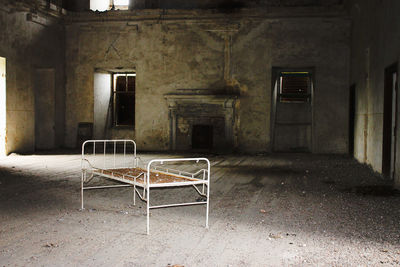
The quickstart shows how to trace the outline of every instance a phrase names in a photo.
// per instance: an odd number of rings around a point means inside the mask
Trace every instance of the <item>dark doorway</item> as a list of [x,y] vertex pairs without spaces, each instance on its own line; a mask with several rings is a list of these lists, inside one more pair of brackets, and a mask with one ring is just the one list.
[[397,120],[396,116],[397,112],[397,63],[392,65],[385,69],[384,92],[384,105],[383,128],[383,139],[382,162],[382,172],[386,177],[393,178],[395,170],[394,167],[395,163],[396,129]]
[[349,98],[349,154],[353,156],[354,154],[354,139],[355,135],[354,131],[355,123],[355,116],[356,96],[355,98],[356,90],[356,85],[354,84],[350,87]]
[[213,147],[213,126],[211,125],[193,125],[192,134],[192,149],[204,149],[211,150]]

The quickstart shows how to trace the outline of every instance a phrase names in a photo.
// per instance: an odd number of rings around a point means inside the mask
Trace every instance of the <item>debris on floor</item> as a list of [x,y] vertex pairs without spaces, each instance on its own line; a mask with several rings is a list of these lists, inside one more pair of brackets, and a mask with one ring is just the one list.
[[51,248],[55,248],[59,246],[58,244],[52,243],[46,243],[43,247]]
[[284,237],[280,234],[276,234],[270,233],[269,236],[269,238],[276,239],[280,239]]

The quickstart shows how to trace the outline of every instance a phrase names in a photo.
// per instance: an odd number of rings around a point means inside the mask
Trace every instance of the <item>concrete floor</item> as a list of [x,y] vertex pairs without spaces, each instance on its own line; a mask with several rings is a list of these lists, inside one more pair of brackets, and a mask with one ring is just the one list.
[[[151,214],[151,235],[145,235],[146,221],[144,203],[140,202],[136,207],[132,205],[132,190],[128,188],[90,191],[85,194],[86,209],[80,212],[80,156],[76,154],[55,155],[10,156],[0,160],[0,266],[11,266],[60,266],[165,266],[177,264],[188,266],[339,266],[378,265],[383,266],[400,265],[400,195],[386,187],[387,183],[369,169],[344,156],[336,156],[301,154],[285,154],[250,156],[240,155],[208,156],[213,165],[212,170],[210,224],[208,231],[204,227],[204,205],[153,210]],[[175,201],[198,198],[192,188],[159,190],[151,194],[156,202]],[[145,160],[157,157],[171,155],[145,154],[141,156]]]

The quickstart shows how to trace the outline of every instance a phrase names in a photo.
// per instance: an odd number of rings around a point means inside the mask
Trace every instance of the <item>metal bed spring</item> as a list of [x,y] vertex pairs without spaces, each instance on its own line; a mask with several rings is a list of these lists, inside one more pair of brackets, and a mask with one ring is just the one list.
[[[210,163],[208,159],[204,158],[186,158],[164,159],[154,159],[150,161],[145,169],[139,168],[137,163],[142,160],[136,156],[136,143],[132,140],[88,140],[83,143],[82,148],[81,168],[82,172],[81,181],[81,209],[84,210],[84,203],[83,196],[84,190],[126,187],[134,187],[133,194],[134,192],[133,201],[136,206],[136,194],[145,202],[147,207],[146,211],[147,223],[146,229],[148,235],[150,229],[149,214],[150,209],[181,206],[206,204],[206,228],[208,228],[209,201],[210,185]],[[193,186],[198,194],[206,198],[206,201],[180,203],[152,206],[150,203],[150,188],[180,187],[178,186]],[[157,163],[161,165],[171,162],[193,162],[197,163],[202,162],[206,163],[207,168],[203,168],[193,173],[185,171],[153,165]],[[85,183],[90,182],[95,175],[122,182],[124,184],[116,185],[85,186]],[[87,147],[93,145],[93,150],[88,153]],[[101,153],[96,152],[100,145]],[[98,161],[101,162],[102,167],[96,167],[99,165]],[[122,165],[117,165],[120,161],[122,161]],[[122,146],[122,151],[118,153],[121,149],[117,149]],[[141,193],[137,187],[142,188]],[[130,150],[128,145],[132,147]],[[109,148],[111,144],[111,151]]]

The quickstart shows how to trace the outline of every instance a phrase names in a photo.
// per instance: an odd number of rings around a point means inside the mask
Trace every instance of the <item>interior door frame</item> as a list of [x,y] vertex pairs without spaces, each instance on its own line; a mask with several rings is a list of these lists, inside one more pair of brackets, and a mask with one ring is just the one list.
[[[382,162],[382,174],[388,178],[393,179],[395,171],[396,151],[397,116],[398,94],[398,64],[397,62],[385,68],[384,77],[384,94],[383,119]],[[395,80],[392,78],[396,75]]]
[[311,138],[310,142],[311,153],[315,152],[314,151],[314,107],[315,89],[316,77],[315,79],[316,72],[315,67],[272,67],[271,84],[271,96],[270,119],[270,148],[272,152],[276,152],[275,149],[275,129],[276,117],[277,113],[276,111],[277,105],[278,89],[278,85],[277,81],[281,72],[309,72],[311,79],[311,87],[310,89],[311,99],[310,103],[311,107]]
[[355,126],[356,106],[356,84],[352,84],[349,89],[349,134],[349,144],[348,148],[350,156],[354,156],[355,142]]

